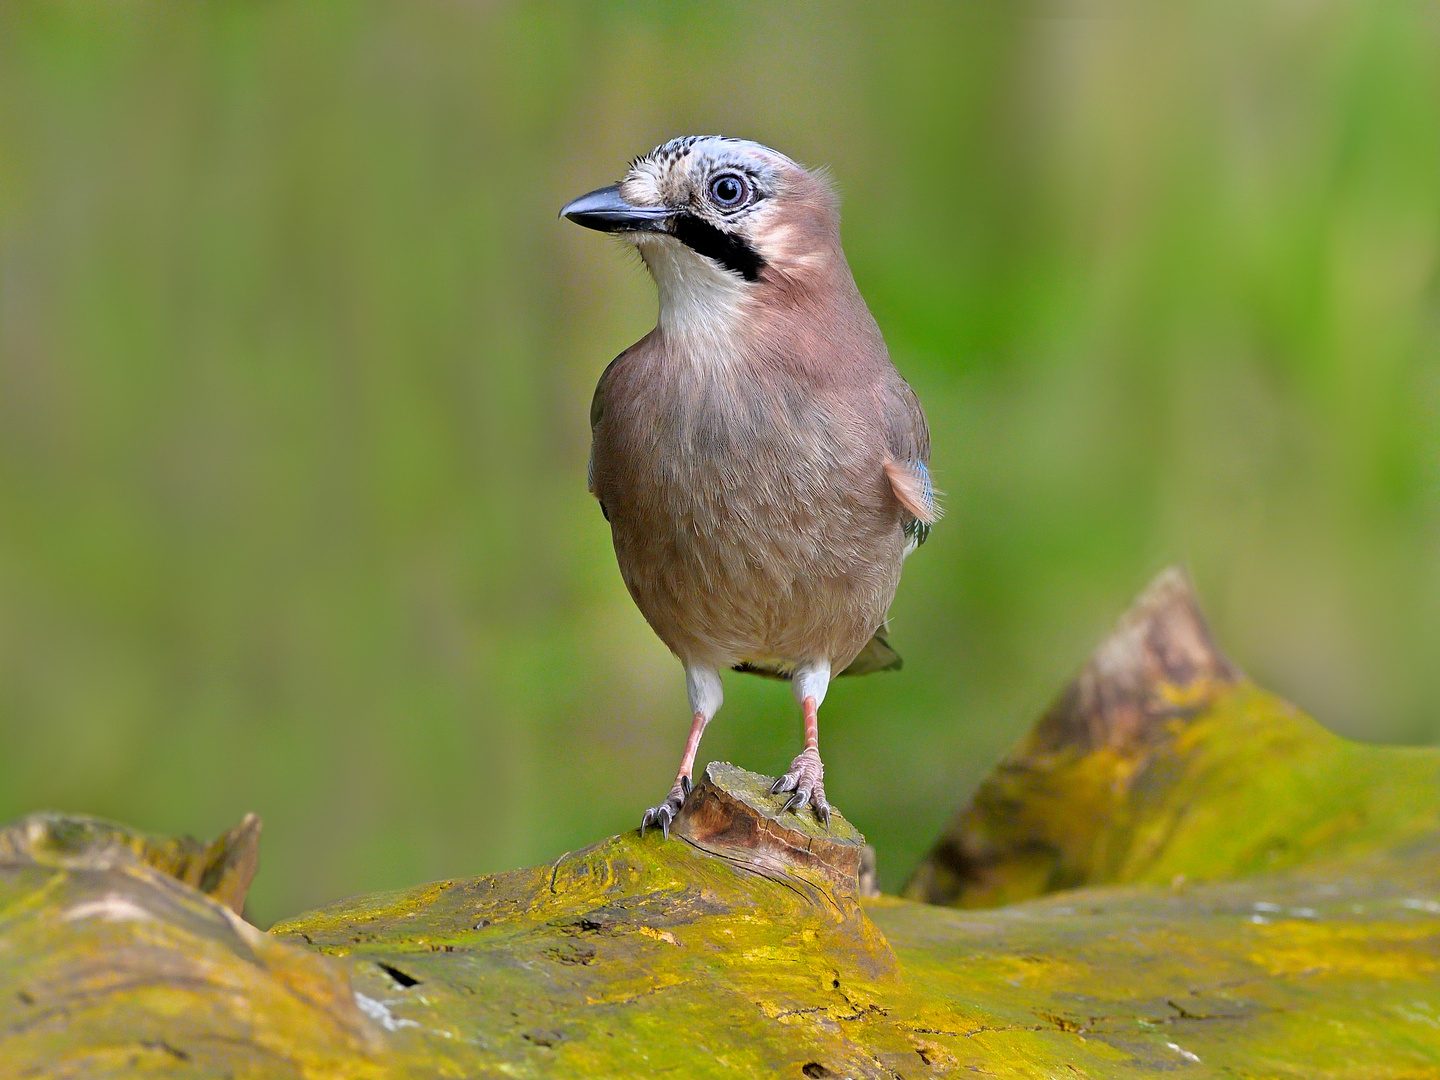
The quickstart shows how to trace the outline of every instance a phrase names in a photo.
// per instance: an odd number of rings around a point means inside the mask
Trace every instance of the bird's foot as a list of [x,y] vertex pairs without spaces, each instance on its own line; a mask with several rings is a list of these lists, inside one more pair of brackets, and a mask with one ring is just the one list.
[[808,747],[794,758],[788,771],[772,785],[771,793],[794,792],[781,809],[782,813],[789,810],[801,811],[808,803],[817,818],[823,822],[828,830],[830,823],[830,807],[826,799],[823,781],[824,768],[817,750]]
[[658,826],[662,829],[663,834],[667,840],[669,829],[691,791],[693,786],[690,776],[681,774],[677,779],[669,794],[661,804],[646,810],[642,818],[640,833],[642,838],[648,828]]

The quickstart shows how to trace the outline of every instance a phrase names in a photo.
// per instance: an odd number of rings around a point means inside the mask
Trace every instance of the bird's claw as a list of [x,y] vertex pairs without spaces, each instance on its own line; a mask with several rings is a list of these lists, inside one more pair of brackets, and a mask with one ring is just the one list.
[[668,803],[647,809],[643,815],[639,835],[644,836],[647,829],[658,824],[661,828],[664,836],[668,840],[669,827],[675,815]]
[[658,825],[662,830],[664,837],[668,839],[670,827],[693,788],[693,784],[689,776],[681,775],[676,781],[666,799],[660,804],[645,811],[640,828],[640,836],[644,836],[647,829]]
[[825,795],[823,780],[823,765],[816,750],[808,748],[793,760],[787,773],[775,781],[771,788],[771,794],[792,793],[780,810],[781,814],[793,810],[798,812],[809,805],[818,820],[822,821],[828,831],[830,827],[831,810]]

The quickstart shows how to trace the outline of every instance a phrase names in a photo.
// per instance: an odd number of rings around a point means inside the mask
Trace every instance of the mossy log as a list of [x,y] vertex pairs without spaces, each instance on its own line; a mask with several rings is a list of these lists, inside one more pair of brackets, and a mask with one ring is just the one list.
[[539,867],[344,901],[258,932],[235,914],[254,865],[255,822],[213,845],[151,840],[116,825],[35,815],[0,833],[0,1076],[625,1077],[658,1075],[820,1077],[1057,1076],[1428,1077],[1440,1075],[1440,753],[1346,743],[1248,681],[1213,648],[1183,576],[1159,579],[1017,751],[986,782],[909,884],[910,900],[861,896],[862,836],[837,813],[828,833],[807,815],[782,814],[765,778],[718,762],[709,766],[667,839],[626,833]]

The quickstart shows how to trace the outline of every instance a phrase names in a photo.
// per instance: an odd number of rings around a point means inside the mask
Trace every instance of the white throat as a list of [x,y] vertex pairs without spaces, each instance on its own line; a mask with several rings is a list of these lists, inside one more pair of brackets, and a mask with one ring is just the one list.
[[657,234],[637,234],[636,243],[642,257],[658,288],[658,326],[663,336],[698,352],[723,357],[733,352],[733,338],[750,300],[743,280],[671,237]]

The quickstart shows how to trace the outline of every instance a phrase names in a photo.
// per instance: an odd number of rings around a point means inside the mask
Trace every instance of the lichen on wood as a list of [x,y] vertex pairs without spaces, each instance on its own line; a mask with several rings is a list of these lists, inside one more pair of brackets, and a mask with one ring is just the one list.
[[101,869],[114,866],[144,866],[191,886],[237,913],[242,915],[246,896],[257,870],[261,821],[255,814],[248,814],[238,825],[214,841],[205,844],[190,837],[155,837],[93,817],[38,812],[0,831],[0,864],[22,861],[63,869]]
[[1119,883],[1218,880],[1367,851],[1435,830],[1440,823],[1440,756],[1434,749],[1371,746],[1336,737],[1294,707],[1251,683],[1215,646],[1185,575],[1173,568],[1157,578],[1017,748],[995,768],[943,834],[902,892],[912,900],[982,908],[1076,887]]
[[630,832],[537,867],[341,901],[259,933],[197,888],[196,861],[123,827],[55,818],[20,823],[0,836],[0,1076],[625,1077],[660,1075],[775,1077],[1073,1076],[1424,1077],[1440,1072],[1440,752],[1361,746],[1337,738],[1247,680],[1213,648],[1184,578],[1171,574],[1150,591],[1027,741],[985,784],[911,886],[982,911],[860,895],[863,837],[837,813],[828,832],[808,814],[784,813],[766,778],[717,762],[707,768],[667,838]]
[[214,844],[152,837],[94,818],[34,815],[0,832],[0,1077],[202,1076],[359,1078],[392,1075],[379,1061],[384,1039],[360,1008],[344,967],[248,924],[231,909],[242,905],[247,872],[253,874],[258,821],[251,817]]

